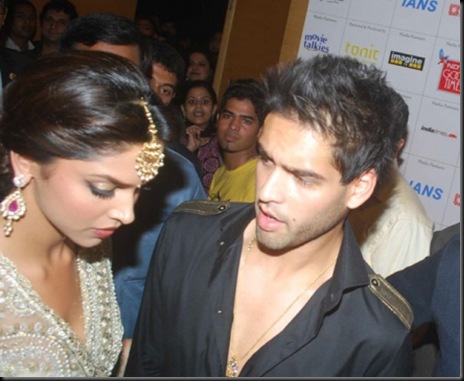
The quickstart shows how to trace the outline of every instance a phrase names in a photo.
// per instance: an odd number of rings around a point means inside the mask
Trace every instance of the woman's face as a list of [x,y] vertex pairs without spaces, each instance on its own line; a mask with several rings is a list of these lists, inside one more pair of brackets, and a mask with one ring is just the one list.
[[204,54],[199,52],[194,52],[190,54],[186,74],[187,80],[209,80],[212,68],[208,60]]
[[186,95],[186,100],[182,106],[182,110],[187,120],[192,124],[200,126],[207,126],[213,117],[216,110],[217,105],[213,103],[213,100],[206,88],[199,86],[201,87],[196,87],[189,90]]
[[131,223],[134,219],[133,207],[138,197],[141,181],[135,169],[136,158],[141,149],[142,145],[136,144],[124,151],[95,157],[87,161],[79,160],[57,159],[52,164],[42,165],[34,162],[31,167],[32,181],[23,191],[26,198],[26,204],[37,207],[37,215],[46,221],[37,221],[38,224],[47,224],[61,235],[82,247],[91,247],[100,243],[103,239],[109,237],[120,225]]

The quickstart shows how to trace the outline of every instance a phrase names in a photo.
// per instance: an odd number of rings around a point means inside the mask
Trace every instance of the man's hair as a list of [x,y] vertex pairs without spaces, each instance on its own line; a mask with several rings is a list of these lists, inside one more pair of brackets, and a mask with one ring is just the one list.
[[392,92],[386,82],[385,73],[374,67],[366,65],[351,57],[323,54],[307,60],[300,58],[291,62],[275,66],[267,71],[267,76],[262,78],[266,96],[266,113],[273,112],[298,122],[329,141],[333,149],[333,164],[341,173],[343,184],[347,184],[369,169],[374,169],[377,174],[379,187],[386,175],[394,157],[395,147],[390,133],[391,127]]
[[265,116],[264,101],[264,92],[263,88],[259,82],[253,79],[240,79],[238,80],[232,81],[226,89],[221,99],[219,107],[219,114],[224,109],[229,99],[249,100],[253,105],[258,118],[259,127],[263,125]]
[[137,45],[141,47],[141,51],[144,44],[143,36],[139,31],[136,25],[130,20],[122,16],[114,15],[110,13],[103,13],[98,12],[78,17],[72,21],[66,32],[65,32],[61,41],[61,50],[66,51],[73,50],[76,44],[80,43],[90,47],[99,42],[104,42],[113,45]]
[[177,85],[183,81],[185,73],[185,62],[180,53],[172,46],[166,42],[153,40],[148,44],[147,48],[147,59],[150,64],[146,69],[146,73],[150,78],[152,70],[151,64],[156,63],[161,65],[168,71],[175,74],[177,78]]
[[58,12],[62,11],[64,13],[68,15],[71,21],[78,17],[78,13],[73,3],[68,0],[50,0],[43,6],[39,17],[40,23],[42,23],[47,12],[51,10],[54,10]]
[[4,32],[7,36],[8,35],[15,18],[15,14],[17,6],[21,5],[25,5],[30,7],[34,9],[36,12],[36,8],[34,4],[29,0],[11,0],[9,1],[5,1],[5,5],[8,11],[6,19],[5,19],[3,28],[5,29]]
[[392,93],[391,126],[391,138],[395,144],[399,143],[401,139],[407,140],[408,134],[408,128],[407,128],[409,116],[409,110],[408,106],[401,95],[393,89],[391,89]]

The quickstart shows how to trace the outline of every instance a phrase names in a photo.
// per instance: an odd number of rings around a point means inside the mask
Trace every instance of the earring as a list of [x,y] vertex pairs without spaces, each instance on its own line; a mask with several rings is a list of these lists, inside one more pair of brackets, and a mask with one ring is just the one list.
[[13,222],[18,220],[25,215],[26,211],[26,205],[22,194],[22,190],[27,184],[25,177],[22,174],[14,177],[13,182],[17,189],[12,193],[7,196],[0,204],[0,211],[2,215],[7,221],[3,229],[6,237],[10,236],[13,229]]

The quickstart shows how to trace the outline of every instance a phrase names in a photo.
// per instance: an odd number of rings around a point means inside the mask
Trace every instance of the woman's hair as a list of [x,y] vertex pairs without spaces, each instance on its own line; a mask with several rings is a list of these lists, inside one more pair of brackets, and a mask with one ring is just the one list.
[[0,197],[2,198],[11,190],[13,173],[9,160],[9,152],[13,151],[42,164],[48,164],[57,158],[87,160],[97,155],[118,152],[125,149],[130,144],[144,143],[150,139],[148,131],[148,120],[141,102],[142,98],[148,103],[152,116],[161,138],[168,128],[162,106],[155,97],[143,73],[127,59],[108,53],[93,51],[73,51],[42,58],[35,61],[4,90],[3,97],[3,106],[0,116]]
[[[183,83],[181,94],[182,104],[186,103],[188,94],[192,89],[197,88],[204,88],[208,93],[211,98],[213,105],[217,105],[218,102],[217,95],[212,85],[209,81],[203,80],[194,80],[192,81],[187,81]],[[215,134],[216,128],[216,113],[213,113],[210,119],[209,123],[206,130],[212,134]],[[187,124],[191,122],[185,116],[185,118]]]
[[192,80],[194,81],[189,81],[185,82],[184,81],[181,101],[183,105],[186,102],[189,91],[194,88],[198,88],[201,87],[205,89],[208,93],[209,94],[214,105],[216,105],[218,100],[217,99],[217,95],[212,85],[209,81],[203,80]]

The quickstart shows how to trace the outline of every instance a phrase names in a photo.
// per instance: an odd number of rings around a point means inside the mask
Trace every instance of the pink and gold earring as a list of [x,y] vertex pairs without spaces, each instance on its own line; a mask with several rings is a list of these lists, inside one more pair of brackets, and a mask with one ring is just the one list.
[[16,190],[10,194],[1,202],[0,207],[0,211],[2,215],[7,221],[3,228],[5,236],[9,237],[13,230],[13,222],[18,220],[25,215],[26,211],[26,205],[23,197],[22,190],[27,184],[26,178],[22,174],[14,177],[13,182],[16,187]]

